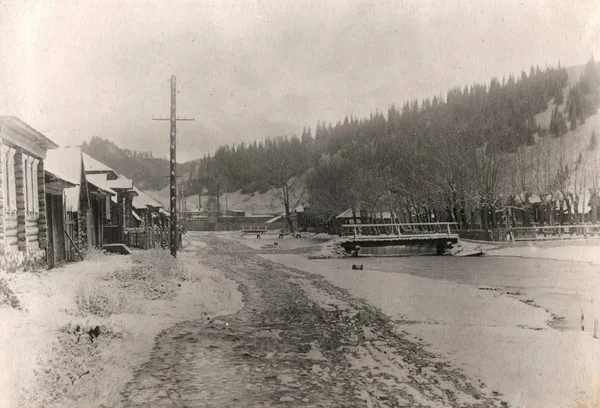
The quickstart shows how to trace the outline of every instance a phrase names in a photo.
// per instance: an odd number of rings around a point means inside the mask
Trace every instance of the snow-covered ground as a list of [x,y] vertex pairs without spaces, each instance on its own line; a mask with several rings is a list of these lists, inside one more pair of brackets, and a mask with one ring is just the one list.
[[[118,400],[121,387],[133,377],[133,370],[146,361],[154,345],[155,337],[163,330],[181,321],[235,313],[243,305],[236,283],[201,265],[195,257],[195,248],[203,246],[203,242],[184,242],[189,250],[179,251],[180,263],[189,267],[180,274],[172,273],[156,264],[162,260],[170,259],[167,251],[139,252],[136,275],[134,256],[96,255],[92,259],[41,272],[0,273],[0,282],[4,280],[19,301],[21,310],[0,304],[0,407],[41,406],[73,407],[90,406],[113,406]],[[106,316],[82,312],[74,300],[84,292],[87,296],[106,296],[108,304],[116,299],[114,313]],[[100,326],[100,335],[92,342],[86,331],[96,326]],[[99,297],[93,303],[106,306]]]
[[[597,406],[591,398],[597,397],[600,389],[600,340],[593,338],[594,319],[600,318],[600,242],[571,242],[512,246],[491,244],[480,244],[490,256],[471,258],[439,257],[361,258],[311,260],[301,255],[271,254],[263,256],[276,262],[312,273],[320,274],[333,283],[364,299],[398,321],[397,329],[425,342],[432,351],[442,354],[472,378],[479,379],[500,393],[515,407],[554,407]],[[351,270],[354,263],[364,264],[364,271]],[[582,309],[584,316],[585,331],[580,330]]]

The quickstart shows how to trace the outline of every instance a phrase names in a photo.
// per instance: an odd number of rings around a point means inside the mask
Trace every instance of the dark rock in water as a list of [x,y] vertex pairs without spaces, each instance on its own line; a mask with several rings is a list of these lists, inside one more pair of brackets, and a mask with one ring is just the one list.
[[100,327],[98,326],[94,327],[96,328],[90,329],[88,333],[92,342],[93,342],[93,339],[99,337],[100,333]]
[[352,266],[353,271],[354,270],[363,270],[363,264],[358,265],[354,264]]

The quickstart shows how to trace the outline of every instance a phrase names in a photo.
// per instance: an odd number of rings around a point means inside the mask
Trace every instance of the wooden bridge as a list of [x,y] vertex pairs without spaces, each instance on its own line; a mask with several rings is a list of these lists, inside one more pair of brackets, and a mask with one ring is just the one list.
[[407,223],[385,224],[348,224],[341,226],[346,230],[353,230],[347,235],[343,236],[340,245],[349,253],[359,249],[377,247],[418,246],[422,246],[435,248],[435,253],[442,254],[448,242],[457,243],[459,238],[458,234],[452,232],[451,227],[458,224],[447,222],[439,222],[437,223]]

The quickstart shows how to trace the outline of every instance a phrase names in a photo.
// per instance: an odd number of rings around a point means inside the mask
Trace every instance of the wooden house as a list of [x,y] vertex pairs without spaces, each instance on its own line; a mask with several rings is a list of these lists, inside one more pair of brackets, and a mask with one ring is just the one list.
[[344,232],[342,226],[348,224],[392,224],[398,222],[399,220],[396,214],[391,211],[379,211],[371,212],[359,209],[352,209],[350,208],[337,215],[330,217],[326,222],[327,232],[331,234],[341,234]]
[[[324,232],[325,227],[323,222],[312,214],[310,211],[310,206],[306,205],[299,205],[290,211],[290,219],[295,232],[304,232],[309,230],[313,232]],[[287,232],[289,228],[285,213],[282,213],[266,221],[265,224],[269,224],[272,229],[277,228],[282,229]]]
[[68,239],[67,252],[67,260],[71,261],[79,259],[78,252],[94,247],[100,247],[102,243],[103,215],[105,211],[106,198],[115,195],[104,186],[88,182],[84,168],[82,149],[77,146],[74,147],[61,147],[49,151],[46,161],[46,169],[75,185],[64,189],[65,233]]
[[146,249],[163,245],[163,241],[167,238],[166,232],[162,225],[160,217],[160,211],[163,206],[134,186],[133,188],[137,195],[133,197],[132,203],[133,209],[133,219],[128,231],[127,242],[128,246]]
[[47,244],[47,230],[44,161],[48,150],[58,146],[42,134],[16,117],[5,116],[0,118],[0,266],[4,270],[15,269],[27,264],[41,264],[45,259]]
[[45,170],[45,189],[47,236],[46,261],[49,269],[70,259],[68,253],[70,247],[74,252],[75,248],[68,240],[65,225],[66,218],[65,203],[65,189],[74,188],[75,184],[66,180],[49,170]]
[[99,188],[112,194],[111,196],[105,196],[104,212],[102,222],[102,245],[113,244],[126,244],[125,234],[126,230],[134,225],[135,219],[133,212],[133,199],[137,194],[133,188],[133,184],[132,180],[126,178],[104,164],[96,160],[83,152],[83,161],[86,178]]

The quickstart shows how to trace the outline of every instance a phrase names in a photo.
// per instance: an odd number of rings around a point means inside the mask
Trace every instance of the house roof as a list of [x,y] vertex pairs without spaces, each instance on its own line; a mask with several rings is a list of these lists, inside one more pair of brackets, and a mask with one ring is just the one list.
[[274,217],[266,221],[265,224],[270,224],[277,221],[286,215],[284,214],[283,214]]
[[144,209],[149,206],[154,207],[162,207],[162,205],[155,200],[150,197],[137,188],[138,187],[133,186],[133,190],[139,195],[133,198],[133,207],[139,209]]
[[45,168],[65,180],[77,185],[81,185],[82,171],[82,154],[81,147],[77,146],[62,146],[47,151],[45,162]]
[[45,162],[45,169],[63,180],[67,181],[74,186],[64,189],[65,205],[65,210],[75,212],[79,211],[79,207],[81,190],[81,184],[83,169],[82,152],[80,147],[76,146],[69,147],[58,147],[54,149],[48,150]]
[[97,188],[110,195],[116,195],[116,192],[107,186],[107,173],[99,173],[97,174],[87,174],[86,176],[87,182]]
[[116,175],[118,174],[111,168],[103,163],[102,163],[85,153],[83,153],[83,159],[85,171],[87,173],[112,173]]
[[134,211],[132,211],[132,215],[133,215],[135,219],[141,222],[142,220],[140,216]]
[[132,179],[121,178],[121,177],[115,180],[107,180],[107,186],[113,190],[118,189],[130,190],[134,188]]
[[[304,213],[305,210],[303,205],[299,205],[289,212],[291,213],[289,214],[298,213]],[[283,212],[282,213],[272,218],[265,222],[265,223],[269,224],[274,222],[285,216],[286,214],[287,213]],[[255,216],[261,217],[261,215],[257,215]]]
[[52,171],[45,170],[45,181],[46,193],[54,195],[60,195],[63,193],[64,189],[74,187],[74,184],[61,178],[61,177],[51,172]]
[[[0,125],[2,128],[2,133],[6,136],[11,136],[20,137],[20,139],[26,139],[31,142],[32,142],[31,147],[36,146],[35,150],[39,150],[40,147],[45,150],[56,148],[58,145],[41,133],[20,119],[14,116],[0,116]],[[11,132],[5,132],[8,128]]]

